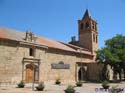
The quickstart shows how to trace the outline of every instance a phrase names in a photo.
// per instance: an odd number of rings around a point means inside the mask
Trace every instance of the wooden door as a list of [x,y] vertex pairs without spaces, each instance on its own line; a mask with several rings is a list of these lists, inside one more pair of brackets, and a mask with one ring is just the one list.
[[33,66],[31,64],[27,64],[29,65],[26,65],[26,76],[25,74],[26,78],[26,82],[30,83],[31,82],[33,81]]

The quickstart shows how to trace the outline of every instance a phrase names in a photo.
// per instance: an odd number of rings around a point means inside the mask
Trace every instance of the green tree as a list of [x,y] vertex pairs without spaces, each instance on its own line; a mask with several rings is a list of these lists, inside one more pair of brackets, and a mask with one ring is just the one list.
[[[125,72],[125,36],[121,35],[116,35],[116,36],[112,38],[105,41],[105,47],[102,48],[95,52],[97,53],[96,61],[104,64],[104,68],[103,72],[105,72],[102,74],[106,75],[104,77],[104,79],[107,79],[106,74],[106,67],[107,65],[111,65],[114,69],[112,70],[114,70],[114,74],[118,74],[117,73],[119,74],[119,78],[121,79],[121,71],[124,70],[124,74]],[[124,75],[125,78],[125,74]]]

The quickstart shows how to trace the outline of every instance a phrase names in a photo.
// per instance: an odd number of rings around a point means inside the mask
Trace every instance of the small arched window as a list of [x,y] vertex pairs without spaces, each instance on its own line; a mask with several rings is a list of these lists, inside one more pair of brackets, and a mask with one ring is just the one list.
[[95,23],[95,30],[97,30],[97,25]]
[[93,30],[95,27],[93,22],[92,25]]
[[93,42],[95,42],[95,34],[93,34]]
[[88,22],[86,22],[85,27],[86,29],[90,28],[90,26]]
[[80,28],[81,29],[83,29],[83,25],[84,27],[83,23],[81,23]]
[[96,34],[96,43],[98,43],[98,36]]
[[33,48],[29,48],[29,56],[35,56],[35,49]]

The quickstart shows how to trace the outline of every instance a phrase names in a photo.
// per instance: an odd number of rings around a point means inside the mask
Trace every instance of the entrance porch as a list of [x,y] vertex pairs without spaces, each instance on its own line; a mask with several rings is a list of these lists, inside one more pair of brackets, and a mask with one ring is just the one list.
[[24,81],[26,83],[30,83],[34,82],[35,83],[39,82],[39,76],[40,68],[39,70],[40,63],[40,59],[30,58],[23,58],[22,65],[22,81]]

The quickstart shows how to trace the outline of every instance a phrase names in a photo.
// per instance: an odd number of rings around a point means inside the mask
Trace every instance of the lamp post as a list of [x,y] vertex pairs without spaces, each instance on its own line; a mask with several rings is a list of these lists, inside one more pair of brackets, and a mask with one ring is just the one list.
[[80,55],[81,60],[80,58],[81,62],[80,61],[81,65],[80,63],[81,72],[80,70],[81,74],[81,81],[83,81],[83,75],[82,62],[82,49],[80,48],[81,57]]
[[22,61],[22,80],[23,82],[24,74],[24,61]]
[[[33,55],[35,58],[35,43],[37,38],[32,32],[31,41],[34,40],[33,47]],[[33,78],[32,83],[33,81],[32,85],[32,89],[34,92],[34,88],[35,78],[35,64],[33,62]]]
[[32,91],[34,91],[34,86],[35,74],[35,68],[33,63],[33,74],[32,85]]

